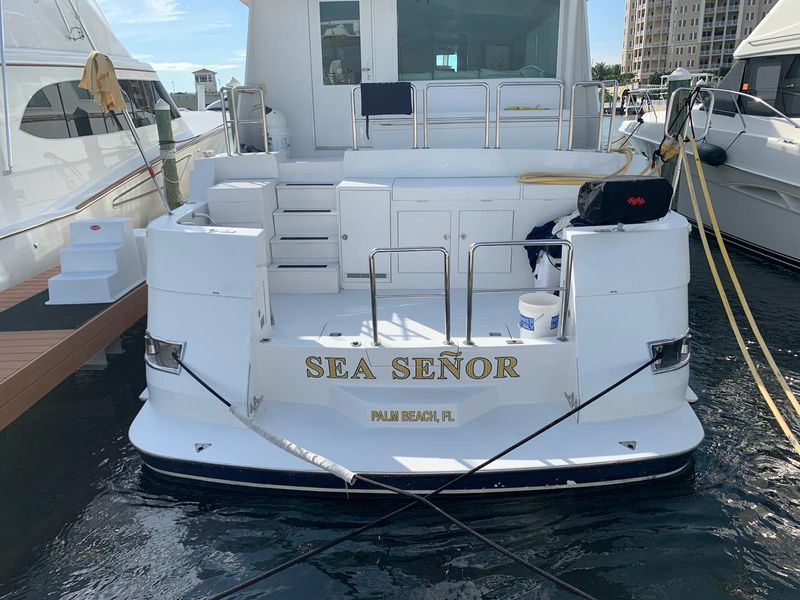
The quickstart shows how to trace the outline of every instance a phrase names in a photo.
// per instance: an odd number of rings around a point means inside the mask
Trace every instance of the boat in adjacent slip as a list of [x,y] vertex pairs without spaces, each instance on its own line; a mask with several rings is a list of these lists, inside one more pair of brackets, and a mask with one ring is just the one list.
[[[665,200],[652,190],[653,178],[620,177],[582,197],[602,212],[617,201],[620,215],[548,225],[546,240],[526,239],[532,230],[576,211],[581,181],[623,172],[638,173],[647,166],[644,158],[608,151],[598,127],[604,120],[598,96],[610,82],[590,82],[585,0],[553,0],[458,3],[453,20],[441,17],[454,3],[395,0],[312,2],[307,8],[273,0],[251,4],[248,50],[247,85],[230,90],[235,145],[225,154],[197,160],[190,181],[190,202],[151,223],[147,231],[149,304],[144,405],[130,428],[130,439],[151,471],[181,480],[281,491],[346,495],[390,493],[358,482],[351,485],[302,459],[302,448],[384,484],[418,492],[434,490],[589,399],[642,365],[653,364],[552,429],[446,490],[453,494],[482,494],[607,485],[666,477],[686,469],[704,432],[690,405],[687,288],[689,279],[688,222],[668,209],[644,219],[634,216]],[[259,121],[263,91],[288,119],[283,151],[240,154],[242,147],[267,148],[267,135]],[[454,43],[441,57],[428,55],[426,39],[444,39],[450,31]],[[475,43],[455,43],[468,30]],[[552,293],[522,294],[537,287]]]
[[[792,267],[800,267],[800,177],[797,167],[800,156],[800,96],[797,91],[800,74],[800,5],[793,0],[780,0],[734,52],[735,63],[717,88],[702,88],[691,113],[694,130],[703,145],[714,145],[724,150],[724,162],[715,161],[705,174],[723,236],[729,241],[752,252]],[[630,142],[636,152],[650,158],[660,147],[666,136],[674,134],[664,123],[672,123],[680,108],[679,101],[673,103],[670,116],[664,110],[643,113],[641,124],[634,120],[624,122],[619,130]],[[678,198],[677,210],[692,219],[692,209],[684,180]],[[702,216],[708,224],[709,216],[702,206]],[[682,99],[690,91],[677,92]]]
[[26,0],[4,0],[1,10],[7,33],[2,39],[1,71],[4,90],[0,112],[0,164],[0,291],[58,265],[60,250],[69,243],[69,224],[79,219],[130,218],[134,227],[143,227],[165,210],[121,112],[104,113],[88,91],[78,86],[89,53],[95,48],[108,55],[112,60],[146,157],[160,174],[158,135],[155,120],[155,104],[161,99],[170,105],[180,185],[185,194],[188,188],[188,175],[195,157],[225,149],[219,112],[179,112],[151,65],[133,58],[115,35],[94,0],[75,2],[30,2]]

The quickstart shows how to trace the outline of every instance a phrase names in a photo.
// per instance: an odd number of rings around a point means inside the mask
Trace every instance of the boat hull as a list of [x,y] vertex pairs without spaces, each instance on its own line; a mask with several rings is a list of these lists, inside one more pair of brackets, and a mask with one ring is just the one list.
[[[459,480],[444,493],[451,495],[473,495],[507,493],[531,493],[550,490],[608,486],[652,480],[677,475],[690,465],[693,452],[703,439],[703,431],[690,405],[686,403],[676,409],[659,414],[607,422],[566,421],[476,473]],[[393,494],[359,482],[349,486],[333,475],[297,459],[235,422],[227,424],[190,421],[145,406],[131,426],[130,436],[147,469],[159,476],[195,483],[268,492],[282,492],[311,495]],[[441,487],[529,434],[530,430],[558,415],[552,414],[536,418],[532,410],[521,407],[504,409],[480,422],[449,430],[419,430],[389,437],[386,428],[364,429],[338,421],[332,413],[325,417],[331,428],[309,424],[290,433],[298,444],[379,482],[417,493],[426,493]],[[290,426],[278,405],[269,410],[273,429],[284,433]],[[300,421],[308,409],[300,409],[293,420]]]
[[[704,167],[704,173],[721,231],[726,241],[759,255],[795,268],[800,268],[800,239],[796,234],[800,221],[800,191],[795,176],[796,145],[783,138],[774,139],[759,135],[741,134],[733,147],[729,131],[712,131],[718,137],[713,142],[728,149],[728,163],[718,167]],[[626,135],[635,129],[630,141],[636,152],[649,157],[658,148],[663,132],[663,124],[646,122],[637,128],[635,124],[625,123],[619,130]],[[695,216],[685,178],[681,178],[676,210],[694,222]],[[694,174],[693,181],[698,198],[700,211],[706,226],[710,225],[710,219],[704,202],[698,177]]]
[[[644,460],[624,461],[610,464],[541,469],[526,469],[478,472],[459,481],[443,493],[450,495],[475,495],[505,493],[528,493],[552,490],[596,487],[641,482],[677,475],[687,469],[692,461],[692,451],[675,455]],[[357,481],[352,485],[345,485],[342,480],[328,473],[245,468],[171,459],[141,452],[144,465],[154,473],[173,479],[220,486],[302,494],[349,495],[396,495]],[[415,493],[429,493],[457,477],[459,472],[406,474],[392,473],[369,473],[364,475],[381,483]]]

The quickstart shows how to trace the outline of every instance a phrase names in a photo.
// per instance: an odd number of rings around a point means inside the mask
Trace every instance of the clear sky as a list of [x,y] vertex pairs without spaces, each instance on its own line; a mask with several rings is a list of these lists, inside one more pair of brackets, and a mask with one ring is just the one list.
[[[162,81],[170,91],[194,91],[194,86],[191,72],[203,67],[217,71],[220,82],[224,84],[233,76],[243,82],[247,27],[247,8],[237,0],[97,0],[118,37],[134,56],[154,65]],[[625,0],[589,0],[589,26],[593,62],[619,63],[621,51]]]

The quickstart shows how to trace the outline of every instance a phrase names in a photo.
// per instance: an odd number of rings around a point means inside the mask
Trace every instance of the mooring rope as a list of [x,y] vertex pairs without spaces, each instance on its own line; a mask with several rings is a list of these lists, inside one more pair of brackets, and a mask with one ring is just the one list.
[[355,473],[328,458],[306,449],[257,425],[254,421],[244,414],[233,404],[225,399],[198,376],[178,357],[177,353],[173,352],[172,357],[187,373],[224,404],[235,418],[252,431],[275,446],[296,457],[328,472],[342,479],[348,484],[352,484],[355,478]]
[[721,233],[711,199],[695,139],[691,136],[689,139],[693,152],[699,179],[705,202],[716,240],[731,280],[746,317],[760,348],[764,355],[772,371],[791,404],[800,418],[800,404],[774,359],[770,350],[764,339],[752,313],[736,273],[734,269]]
[[586,600],[597,600],[596,598],[539,567],[533,564],[490,539],[486,537],[451,515],[430,501],[426,496],[418,494],[376,481],[366,477],[356,474],[356,479],[376,487],[381,488],[412,499],[416,503],[421,503],[429,507],[466,532],[512,560],[556,584],[566,590]]
[[[425,495],[416,494],[387,485],[357,474],[353,477],[364,482],[413,499],[411,502],[385,515],[350,532],[280,564],[224,591],[210,596],[207,600],[219,600],[230,596],[295,565],[305,561],[327,550],[347,541],[368,530],[379,526],[420,503],[430,507],[468,533],[520,564],[555,583],[564,589],[588,600],[594,597],[534,565],[474,530],[432,503],[429,499],[443,492],[465,478],[481,470],[569,418],[598,400],[662,358],[660,351],[654,357],[612,384],[582,404],[577,406],[525,437],[469,470],[455,477],[435,490]],[[205,382],[180,359],[177,354],[173,353],[173,359],[196,381],[230,409],[233,405]]]
[[[678,136],[680,158],[686,171],[686,180],[697,228],[708,264],[728,321],[739,348],[760,393],[782,431],[796,452],[800,455],[800,444],[784,418],[766,387],[748,349],[734,315],[709,245],[699,207],[683,136]],[[750,320],[752,316],[740,287],[720,234],[716,218],[712,216],[712,223],[725,262],[738,293],[742,293],[739,298]],[[701,168],[698,175],[703,188],[710,216],[714,214]],[[753,319],[751,325],[761,343],[763,339]],[[692,142],[696,160],[699,161],[698,151],[693,136],[688,137]],[[785,386],[785,381],[775,365],[773,370]],[[774,362],[766,349],[765,354],[772,366]],[[791,400],[795,396],[788,390]]]

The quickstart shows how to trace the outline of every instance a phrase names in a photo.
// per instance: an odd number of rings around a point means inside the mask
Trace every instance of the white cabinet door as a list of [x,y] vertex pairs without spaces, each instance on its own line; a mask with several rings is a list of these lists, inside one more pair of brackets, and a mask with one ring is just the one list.
[[[397,238],[399,247],[421,246],[450,248],[451,224],[451,211],[398,211],[397,224],[398,231]],[[402,273],[443,273],[443,258],[441,253],[435,252],[425,252],[423,253],[402,253],[398,255],[399,266],[398,271]]]
[[[352,281],[369,282],[369,253],[373,248],[390,246],[390,192],[375,190],[351,191],[341,190],[339,198],[341,249],[341,265],[344,281]],[[376,281],[390,281],[390,259],[388,255],[383,254],[376,257]]]
[[[459,211],[458,251],[459,272],[466,273],[468,264],[468,252],[471,245],[476,242],[489,241],[505,241],[512,240],[513,230],[513,210],[486,210],[482,211]],[[500,247],[496,248],[481,248],[476,251],[474,273],[509,273],[511,269],[511,247]]]

